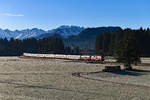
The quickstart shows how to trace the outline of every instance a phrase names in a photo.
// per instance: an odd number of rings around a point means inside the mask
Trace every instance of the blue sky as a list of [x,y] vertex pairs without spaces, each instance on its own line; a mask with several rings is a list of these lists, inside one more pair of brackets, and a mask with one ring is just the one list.
[[150,0],[0,0],[0,28],[5,29],[9,29],[13,30],[18,29],[35,28],[34,27],[43,29],[47,30],[50,29],[55,28],[62,25],[75,25],[87,27],[108,26],[119,26],[123,28],[128,28],[126,27],[135,28],[143,27],[145,28],[150,27]]

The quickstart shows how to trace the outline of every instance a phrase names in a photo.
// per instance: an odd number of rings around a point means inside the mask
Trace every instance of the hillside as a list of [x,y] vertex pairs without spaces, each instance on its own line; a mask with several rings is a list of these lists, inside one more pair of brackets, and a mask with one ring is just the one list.
[[82,49],[95,49],[95,44],[96,36],[105,32],[114,32],[122,29],[119,27],[98,27],[96,28],[88,28],[82,31],[79,35],[75,36],[70,36],[69,38],[65,39],[64,40],[65,45],[73,47],[78,47]]

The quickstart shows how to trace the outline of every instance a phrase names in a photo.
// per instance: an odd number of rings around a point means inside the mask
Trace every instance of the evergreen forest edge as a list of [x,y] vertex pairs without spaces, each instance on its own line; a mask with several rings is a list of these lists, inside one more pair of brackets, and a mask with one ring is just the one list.
[[[118,56],[120,50],[123,50],[123,48],[126,42],[125,42],[129,36],[132,44],[132,45],[129,46],[133,47],[137,47],[132,49],[138,50],[138,52],[139,56],[148,57],[150,56],[150,45],[149,47],[150,39],[150,31],[149,27],[148,29],[139,28],[141,29],[134,30],[127,28],[127,29],[110,32],[107,32],[101,33],[96,36],[95,43],[95,51],[92,53],[97,55],[112,56]],[[80,49],[80,47],[76,47],[72,48],[68,46],[66,47],[64,44],[63,38],[62,37],[52,36],[50,37],[41,39],[37,39],[33,38],[29,39],[19,40],[11,38],[10,40],[5,39],[7,38],[1,39],[0,40],[0,56],[19,56],[23,54],[24,52],[33,53],[42,53],[46,54],[50,53],[57,54],[88,54],[88,49],[86,50]],[[87,51],[86,53],[83,51]]]

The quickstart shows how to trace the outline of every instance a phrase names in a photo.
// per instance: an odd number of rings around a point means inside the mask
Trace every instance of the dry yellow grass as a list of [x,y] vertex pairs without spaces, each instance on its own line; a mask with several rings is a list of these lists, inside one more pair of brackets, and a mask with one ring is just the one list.
[[[101,75],[100,74],[96,74],[82,75],[85,77],[92,78],[90,79],[79,77],[72,76],[72,73],[81,72],[87,73],[88,72],[94,72],[101,71],[104,67],[104,65],[98,64],[92,64],[81,62],[73,62],[65,60],[47,59],[42,60],[38,59],[23,59],[16,57],[0,57],[0,99],[3,100],[149,100],[150,98],[149,93],[150,95],[150,89],[149,85],[150,81],[150,77],[149,72],[143,72],[142,71],[143,75],[136,76],[128,75],[108,75],[108,73],[105,73]],[[149,70],[150,70],[150,68],[146,67],[142,67],[142,69]],[[116,83],[129,83],[127,84],[118,84]],[[132,85],[127,85],[129,84],[134,84]],[[107,78],[104,74],[106,74]],[[114,82],[109,82],[112,81]]]

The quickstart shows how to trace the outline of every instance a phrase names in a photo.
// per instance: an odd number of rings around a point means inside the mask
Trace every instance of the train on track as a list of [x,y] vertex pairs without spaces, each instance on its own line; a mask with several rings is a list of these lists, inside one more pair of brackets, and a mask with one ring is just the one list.
[[104,61],[105,60],[103,56],[99,56],[89,55],[69,55],[55,54],[36,54],[28,53],[24,53],[23,56],[28,57],[34,57],[45,58],[58,59],[64,59],[77,60],[91,60]]

